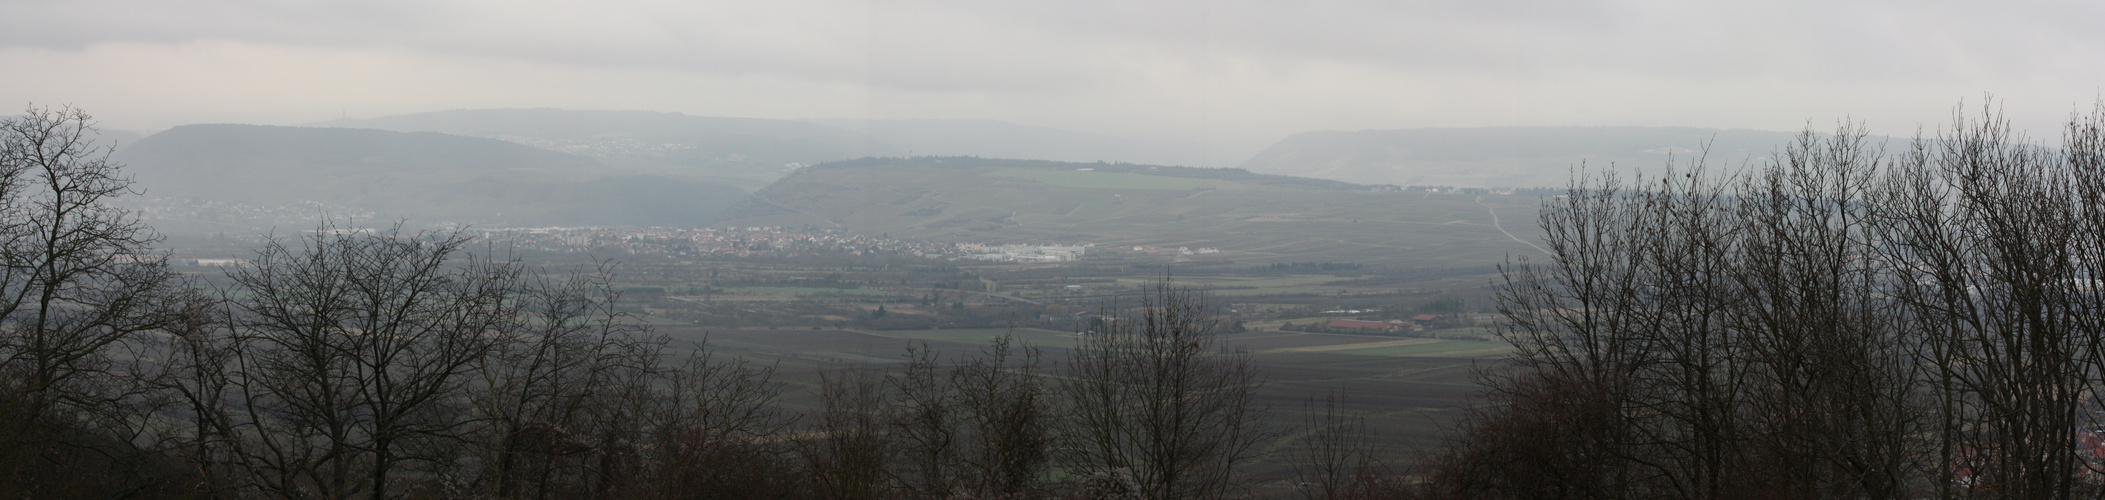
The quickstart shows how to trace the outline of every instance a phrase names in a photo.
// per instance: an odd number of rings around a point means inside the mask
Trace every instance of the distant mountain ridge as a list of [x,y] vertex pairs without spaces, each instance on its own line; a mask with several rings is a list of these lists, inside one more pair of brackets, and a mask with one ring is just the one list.
[[596,158],[609,166],[641,174],[663,174],[696,177],[752,189],[761,188],[795,166],[867,156],[897,156],[906,152],[863,135],[824,125],[786,120],[692,116],[678,113],[639,111],[536,109],[490,109],[439,111],[376,118],[319,122],[313,126],[369,128],[402,132],[433,132],[501,140]]
[[1089,162],[1096,161],[1195,166],[1235,166],[1259,173],[1316,177],[1357,183],[1475,187],[1555,187],[1564,185],[1575,167],[1660,170],[1671,153],[1690,154],[1708,147],[1712,159],[1731,164],[1764,156],[1793,138],[1792,132],[1682,127],[1486,127],[1301,132],[1280,140],[1247,159],[1218,157],[1225,153],[1201,143],[1135,139],[986,120],[770,119],[693,116],[668,112],[537,109],[458,110],[321,122],[317,126],[368,128],[407,132],[433,132],[496,139],[591,157],[610,167],[634,174],[678,175],[734,185],[750,191],[763,188],[798,166],[868,157],[955,156]]
[[407,132],[433,132],[495,139],[593,157],[609,165],[638,172],[698,176],[757,190],[796,166],[869,157],[940,156],[971,156],[1059,161],[1095,161],[1202,166],[1226,166],[1242,159],[1212,158],[1210,148],[1198,143],[1133,139],[988,120],[892,120],[846,119],[791,120],[695,116],[669,112],[539,109],[452,110],[362,119],[344,119],[312,123],[307,126],[365,128]]
[[1199,166],[1204,167],[1230,165],[1240,160],[1211,158],[1208,146],[1200,143],[1159,140],[1145,140],[1055,129],[991,120],[948,119],[940,120],[890,120],[829,119],[809,121],[860,133],[918,155],[937,156],[968,156],[1077,162],[1107,161],[1157,165]]
[[1457,186],[1466,187],[1562,187],[1581,162],[1597,172],[1610,167],[1659,173],[1672,153],[1679,164],[1708,147],[1709,159],[1734,166],[1747,159],[1761,159],[1791,141],[1798,134],[1756,130],[1677,127],[1488,127],[1304,132],[1281,140],[1240,165],[1250,171],[1286,175],[1299,175],[1374,184]]
[[501,226],[571,224],[622,225],[699,224],[744,195],[738,189],[698,179],[633,173],[610,168],[591,158],[495,140],[434,133],[407,133],[368,129],[227,125],[186,125],[146,137],[118,150],[114,158],[124,164],[149,203],[172,204],[160,213],[172,213],[182,206],[191,222],[210,225],[228,222],[193,213],[201,207],[241,204],[249,213],[267,207],[317,206],[361,209],[386,219],[409,218],[415,223],[459,222]]
[[677,112],[538,109],[493,109],[441,111],[374,118],[320,122],[311,126],[370,128],[409,132],[423,131],[520,141],[541,140],[566,141],[614,140],[624,139],[679,144],[693,147],[668,156],[699,158],[737,154],[753,158],[770,157],[792,162],[814,163],[849,157],[895,154],[901,151],[867,137],[833,127],[790,120],[693,116]]

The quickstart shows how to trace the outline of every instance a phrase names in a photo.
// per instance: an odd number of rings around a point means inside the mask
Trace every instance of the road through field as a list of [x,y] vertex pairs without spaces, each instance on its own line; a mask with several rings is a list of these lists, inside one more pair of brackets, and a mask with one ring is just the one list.
[[1484,206],[1493,218],[1493,226],[1513,240],[1527,245],[1545,254],[1555,255],[1535,244],[1521,239],[1504,229],[1500,223],[1500,219],[1494,208],[1482,202],[1482,196],[1477,196],[1475,200],[1477,204]]

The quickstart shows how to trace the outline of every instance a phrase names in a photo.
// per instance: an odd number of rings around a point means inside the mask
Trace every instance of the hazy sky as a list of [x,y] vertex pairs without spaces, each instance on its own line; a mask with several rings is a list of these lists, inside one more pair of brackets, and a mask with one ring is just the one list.
[[87,109],[111,128],[145,130],[195,122],[295,123],[459,108],[534,107],[676,111],[700,115],[781,118],[984,118],[1137,137],[1261,144],[1303,130],[1508,125],[1672,125],[1790,130],[1854,116],[1880,133],[1905,134],[1944,122],[1955,104],[1993,92],[2020,126],[2051,139],[2072,109],[2089,107],[2105,86],[2105,2],[1895,2],[1245,1],[1068,0],[1055,2],[953,1],[572,1],[0,0],[0,105],[71,103]]

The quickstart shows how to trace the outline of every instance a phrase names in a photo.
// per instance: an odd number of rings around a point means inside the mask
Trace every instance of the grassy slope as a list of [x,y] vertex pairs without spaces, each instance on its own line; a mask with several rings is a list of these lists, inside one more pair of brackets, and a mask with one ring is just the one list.
[[1483,266],[1513,254],[1534,252],[1491,226],[1494,209],[1508,230],[1524,237],[1532,234],[1536,200],[1505,196],[1376,192],[1365,186],[1320,180],[1252,174],[1237,170],[953,158],[862,159],[800,170],[727,211],[718,225],[812,225],[903,237],[999,242],[1094,242],[1093,253],[1131,251],[1131,246],[1216,247],[1225,252],[1211,257],[1242,262],[1339,261],[1437,266]]

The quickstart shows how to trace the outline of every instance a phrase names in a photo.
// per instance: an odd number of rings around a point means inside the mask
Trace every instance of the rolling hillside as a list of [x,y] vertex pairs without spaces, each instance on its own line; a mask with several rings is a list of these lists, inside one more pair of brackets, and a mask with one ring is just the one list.
[[1242,161],[1244,157],[1215,158],[1203,144],[1132,139],[987,120],[787,120],[693,116],[661,112],[540,109],[487,109],[432,112],[364,119],[327,121],[312,126],[364,128],[406,132],[431,132],[496,139],[595,158],[612,167],[643,173],[705,177],[755,191],[792,169],[789,164],[805,165],[873,156],[971,156],[1069,161],[1118,161],[1139,163],[1220,166]]
[[1297,134],[1275,144],[1240,165],[1254,172],[1303,176],[1377,184],[1482,187],[1562,187],[1582,160],[1591,168],[1639,169],[1655,173],[1662,170],[1671,152],[1682,163],[1707,145],[1714,164],[1737,166],[1744,160],[1763,158],[1792,139],[1796,134],[1739,129],[1713,129],[1674,127],[1493,127],[1309,132]]
[[1510,253],[1521,255],[1536,251],[1500,229],[1499,224],[1519,238],[1530,238],[1538,200],[1522,196],[1383,191],[1344,182],[1248,173],[1242,170],[967,158],[870,159],[824,164],[800,170],[728,209],[717,224],[838,227],[869,234],[992,242],[1096,242],[1095,252],[1131,251],[1132,246],[1218,248],[1222,253],[1189,257],[1250,262],[1342,261],[1430,266],[1488,266]]
[[786,120],[692,116],[666,112],[538,109],[486,109],[445,111],[353,120],[339,120],[313,124],[319,126],[378,129],[402,132],[432,132],[503,140],[548,150],[572,153],[597,159],[609,166],[640,174],[663,174],[707,179],[757,190],[793,168],[789,164],[809,164],[875,155],[903,155],[905,151],[860,134],[830,126]]
[[116,155],[146,194],[140,198],[163,230],[256,228],[273,225],[309,223],[322,212],[387,220],[407,217],[414,223],[464,222],[490,226],[691,224],[702,222],[744,195],[740,190],[698,179],[622,172],[585,157],[537,149],[495,140],[430,133],[403,133],[375,130],[234,125],[190,125],[164,131],[121,148]]

